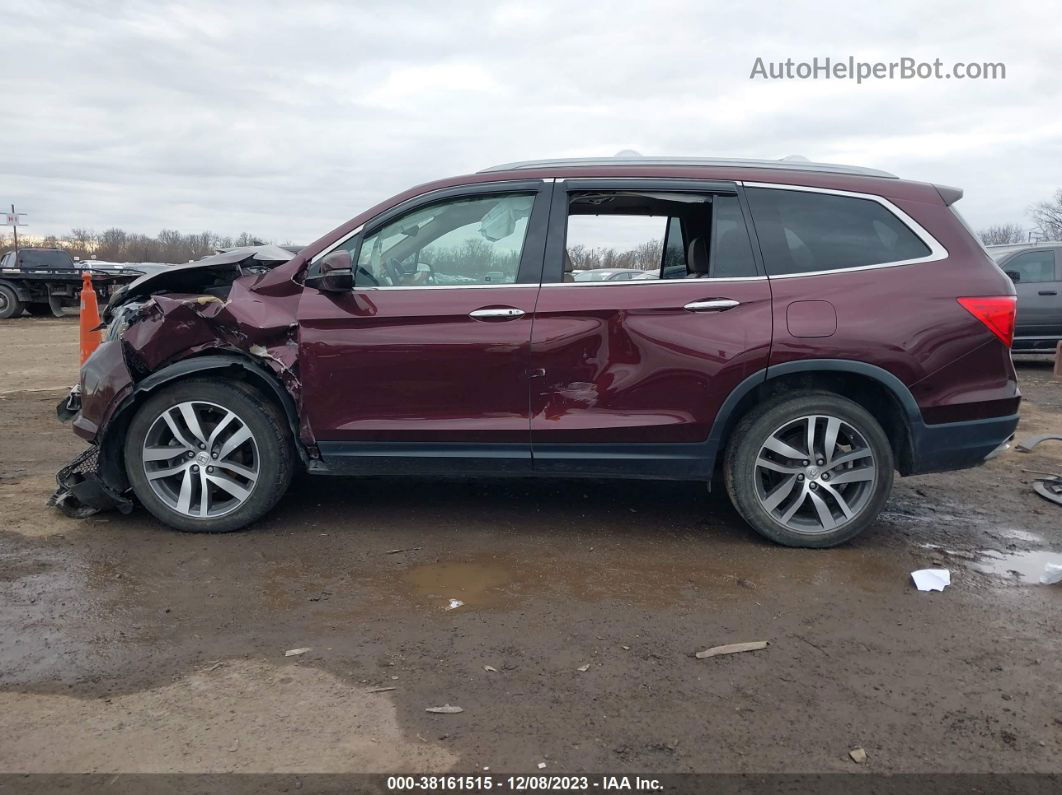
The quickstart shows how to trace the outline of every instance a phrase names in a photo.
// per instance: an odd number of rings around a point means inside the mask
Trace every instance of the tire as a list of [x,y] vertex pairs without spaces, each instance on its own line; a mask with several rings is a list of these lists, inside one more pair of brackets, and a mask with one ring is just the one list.
[[6,284],[0,284],[0,319],[8,319],[21,316],[24,306],[13,288]]
[[[889,440],[878,422],[857,403],[830,392],[807,391],[782,395],[757,406],[739,422],[730,437],[724,459],[724,481],[732,503],[744,520],[763,536],[779,544],[795,547],[824,548],[844,543],[859,534],[877,518],[892,489],[894,458]],[[807,429],[812,426],[814,456],[808,456]]]
[[[150,397],[135,413],[128,430],[124,448],[126,472],[133,490],[140,503],[159,520],[173,528],[190,532],[219,533],[240,530],[266,514],[286,492],[292,478],[295,458],[289,425],[277,406],[255,389],[242,384],[195,379],[179,382]],[[197,430],[189,421],[187,412],[193,412]]]
[[25,309],[30,315],[40,317],[50,317],[54,315],[50,306],[47,302],[31,302],[25,304]]

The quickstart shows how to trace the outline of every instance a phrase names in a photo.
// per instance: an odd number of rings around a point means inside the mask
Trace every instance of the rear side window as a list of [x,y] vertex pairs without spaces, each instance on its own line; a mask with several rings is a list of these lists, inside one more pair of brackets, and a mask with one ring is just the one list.
[[597,282],[608,284],[637,281],[750,277],[758,274],[747,227],[736,195],[646,190],[590,190],[572,192],[569,197],[562,282]]
[[1038,251],[1029,251],[1018,255],[1005,262],[1002,267],[1005,273],[1016,283],[1026,283],[1051,282],[1056,280],[1054,251],[1049,249]]
[[910,228],[880,203],[868,199],[830,194],[768,188],[746,188],[768,275],[780,275],[831,270],[907,261],[929,256],[931,250]]

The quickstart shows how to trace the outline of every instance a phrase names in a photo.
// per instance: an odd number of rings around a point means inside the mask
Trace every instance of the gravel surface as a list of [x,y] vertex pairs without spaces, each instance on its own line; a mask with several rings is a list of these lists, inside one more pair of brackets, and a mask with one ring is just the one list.
[[[55,471],[83,447],[53,409],[77,369],[76,319],[25,319],[0,323],[0,735],[0,772],[309,771],[462,771],[551,772],[821,772],[854,770],[850,749],[865,748],[864,769],[880,772],[970,771],[1059,771],[1062,746],[1062,587],[1035,584],[1046,560],[1062,560],[1062,510],[1032,494],[1028,470],[1062,471],[1062,443],[1029,454],[1010,453],[974,471],[899,479],[883,519],[853,543],[830,551],[791,550],[769,545],[743,526],[723,498],[694,483],[578,480],[299,479],[274,514],[249,531],[212,538],[168,531],[142,511],[72,520],[46,507]],[[1039,356],[1018,364],[1025,398],[1020,435],[1062,431],[1062,383],[1052,379],[1050,360]],[[910,582],[912,569],[951,568],[953,585],[942,593],[919,593]],[[693,655],[712,646],[767,640],[765,649],[700,659]],[[459,714],[426,712],[442,705],[461,706]]]

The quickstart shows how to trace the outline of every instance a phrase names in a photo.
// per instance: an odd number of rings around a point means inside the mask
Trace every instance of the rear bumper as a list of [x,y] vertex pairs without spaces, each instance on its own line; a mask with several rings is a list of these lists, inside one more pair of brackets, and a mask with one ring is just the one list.
[[1013,437],[1019,421],[1018,413],[1007,416],[969,421],[928,425],[921,422],[911,430],[912,454],[911,471],[904,474],[920,474],[961,469],[977,466],[1000,452]]
[[1054,353],[1059,342],[1062,342],[1062,337],[1056,335],[1052,336],[1016,336],[1013,341],[1012,346],[1012,351],[1017,353],[1026,352],[1033,352]]

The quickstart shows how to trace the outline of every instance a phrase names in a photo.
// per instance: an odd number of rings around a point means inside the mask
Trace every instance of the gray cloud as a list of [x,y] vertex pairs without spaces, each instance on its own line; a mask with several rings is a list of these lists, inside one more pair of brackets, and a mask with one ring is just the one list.
[[[5,11],[5,43],[0,55],[7,104],[0,153],[0,198],[29,211],[32,233],[63,232],[70,227],[250,231],[279,240],[309,241],[371,204],[412,184],[501,162],[542,156],[607,155],[628,147],[647,153],[763,157],[791,154],[882,167],[912,178],[961,185],[968,193],[960,206],[975,226],[1011,221],[1027,224],[1026,207],[1062,186],[1058,24],[1052,10],[1032,1],[978,8],[966,2],[866,2],[762,4],[754,11],[734,3],[673,2],[641,3],[266,3],[239,0],[223,3],[22,2]],[[769,82],[748,80],[753,61],[852,56],[866,60],[912,58],[1006,63],[1006,81]]]

